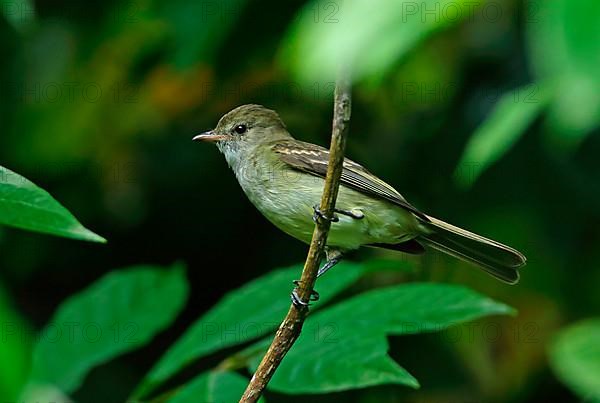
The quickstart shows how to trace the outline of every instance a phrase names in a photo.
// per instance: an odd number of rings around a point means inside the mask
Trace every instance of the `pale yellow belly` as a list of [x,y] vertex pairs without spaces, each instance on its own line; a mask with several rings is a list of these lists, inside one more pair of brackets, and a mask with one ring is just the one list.
[[[332,223],[327,244],[346,250],[355,249],[361,246],[376,243],[398,243],[418,236],[418,222],[411,213],[387,201],[366,196],[352,189],[340,186],[336,207],[345,210],[358,210],[364,214],[364,218],[357,219],[338,213],[339,221]],[[266,181],[260,184],[255,183],[250,186],[242,186],[250,200],[266,218],[283,231],[306,243],[310,242],[314,228],[313,215],[313,206],[319,203],[323,186],[323,179],[303,174],[290,178],[287,183],[276,181]]]

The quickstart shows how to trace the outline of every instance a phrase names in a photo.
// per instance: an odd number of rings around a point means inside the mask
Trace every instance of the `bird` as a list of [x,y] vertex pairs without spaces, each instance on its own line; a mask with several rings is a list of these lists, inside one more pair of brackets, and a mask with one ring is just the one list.
[[344,158],[340,184],[333,217],[325,217],[318,208],[322,193],[329,160],[329,150],[321,146],[295,139],[289,132],[277,112],[258,104],[246,104],[234,109],[222,116],[213,130],[194,136],[193,141],[213,142],[223,155],[248,199],[268,220],[285,233],[305,243],[310,243],[317,215],[332,221],[325,248],[326,262],[318,271],[318,278],[338,263],[347,252],[363,247],[384,248],[412,254],[421,254],[432,248],[473,264],[497,279],[509,284],[516,284],[519,280],[519,269],[526,264],[526,257],[516,249],[448,223],[424,213],[412,205],[393,187],[350,158]]

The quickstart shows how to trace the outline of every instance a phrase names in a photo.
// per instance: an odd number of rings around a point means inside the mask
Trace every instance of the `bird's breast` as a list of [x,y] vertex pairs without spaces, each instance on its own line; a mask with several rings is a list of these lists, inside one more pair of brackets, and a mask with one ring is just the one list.
[[[313,207],[320,203],[324,182],[323,178],[292,169],[288,165],[268,164],[255,160],[242,164],[245,169],[234,169],[237,179],[248,198],[261,213],[278,228],[290,235],[306,243],[310,242],[314,228],[312,217],[314,212]],[[355,249],[363,245],[373,243],[394,243],[410,235],[414,217],[408,212],[386,201],[368,197],[356,191],[342,186],[339,191],[336,208],[359,211],[365,215],[362,220],[338,214],[339,221],[332,223],[327,244],[345,249]]]

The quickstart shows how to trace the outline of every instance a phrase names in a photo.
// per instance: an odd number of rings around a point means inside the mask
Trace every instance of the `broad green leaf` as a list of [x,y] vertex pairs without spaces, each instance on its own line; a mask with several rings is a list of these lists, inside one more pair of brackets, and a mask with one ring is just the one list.
[[546,89],[538,84],[532,84],[527,86],[519,88],[504,95],[498,102],[492,113],[482,125],[474,133],[467,144],[454,175],[456,181],[463,187],[472,185],[481,173],[500,158],[518,141],[521,136],[538,116],[548,102],[548,94]]
[[[387,383],[403,384],[412,387],[418,387],[418,381],[386,354],[388,349],[386,335],[412,334],[442,330],[450,326],[492,314],[509,314],[514,311],[509,307],[461,286],[438,284],[414,283],[369,291],[310,316],[305,325],[301,336],[285,358],[269,384],[270,389],[288,393],[325,393]],[[255,369],[261,357],[255,358],[250,369]]]
[[571,147],[580,143],[588,133],[600,124],[600,50],[600,23],[599,25],[600,3],[596,0],[531,0],[527,3],[528,11],[527,36],[531,63],[533,72],[540,81],[551,82],[553,87],[553,98],[549,108],[548,127],[554,136],[553,141],[561,146]]
[[[291,394],[324,393],[354,389],[383,384],[398,384],[416,388],[420,386],[417,380],[388,355],[389,346],[383,332],[360,331],[354,334],[350,328],[339,328],[337,322],[331,322],[319,327],[310,327],[304,330],[302,337],[310,340],[306,342],[297,342],[299,346],[294,346],[277,371],[268,386],[272,390]],[[262,357],[257,357],[256,366]]]
[[106,240],[82,226],[73,215],[48,193],[23,177],[5,168],[0,167],[0,223],[28,230],[82,240],[97,242],[106,242]]
[[[168,403],[187,403],[210,402],[237,402],[244,392],[249,381],[248,379],[234,372],[213,371],[201,374],[189,383],[185,385],[171,398],[165,401]],[[261,398],[259,401],[264,402]]]
[[559,379],[568,386],[584,400],[589,399],[600,402],[600,317],[579,322],[561,331],[551,345],[549,351],[551,366]]
[[[144,395],[194,360],[224,348],[236,345],[259,337],[276,328],[284,317],[290,305],[289,295],[292,288],[292,280],[299,278],[303,267],[298,265],[287,269],[276,270],[229,293],[189,328],[184,334],[166,353],[148,375],[135,395],[139,396]],[[343,262],[335,267],[335,272],[318,280],[317,288],[321,295],[321,300],[314,304],[314,308],[318,308],[358,279],[364,270],[362,265]]]
[[166,270],[150,266],[139,266],[111,272],[81,292],[69,298],[59,306],[54,316],[39,336],[39,341],[34,349],[34,355],[32,379],[35,383],[54,384],[66,393],[70,393],[78,388],[89,371],[96,366],[106,362],[126,352],[134,350],[148,343],[156,333],[166,328],[174,319],[183,306],[187,298],[188,288],[183,267],[176,265]]
[[30,368],[31,360],[30,344],[27,336],[30,334],[30,329],[13,309],[10,305],[2,287],[0,287],[0,357],[2,364],[0,367],[0,395],[4,401],[16,401],[27,379]]
[[309,2],[300,12],[285,40],[281,59],[302,82],[313,83],[317,80],[334,80],[340,67],[349,65],[355,80],[368,76],[377,76],[386,72],[399,60],[435,31],[456,24],[465,19],[473,17],[475,8],[483,1],[455,0],[426,0],[422,2],[390,0],[361,0],[345,1],[315,0]]

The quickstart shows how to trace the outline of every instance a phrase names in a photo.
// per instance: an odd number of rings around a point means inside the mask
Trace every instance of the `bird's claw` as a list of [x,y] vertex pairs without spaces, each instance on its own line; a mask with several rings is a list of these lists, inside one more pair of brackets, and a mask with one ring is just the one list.
[[298,294],[298,290],[302,280],[294,280],[293,282],[295,286],[291,294],[291,300],[293,304],[297,307],[306,307],[310,305],[310,302],[318,301],[320,297],[319,293],[315,290],[312,290],[308,301],[302,300]]
[[312,218],[315,223],[317,222],[319,218],[332,222],[337,222],[339,221],[339,217],[338,217],[334,214],[330,217],[326,216],[321,210],[318,205],[314,205],[313,207],[314,213]]
[[297,288],[294,288],[294,289],[291,294],[291,300],[294,306],[298,307],[296,308],[306,307],[310,305],[309,303],[302,300],[299,296],[297,292]]

